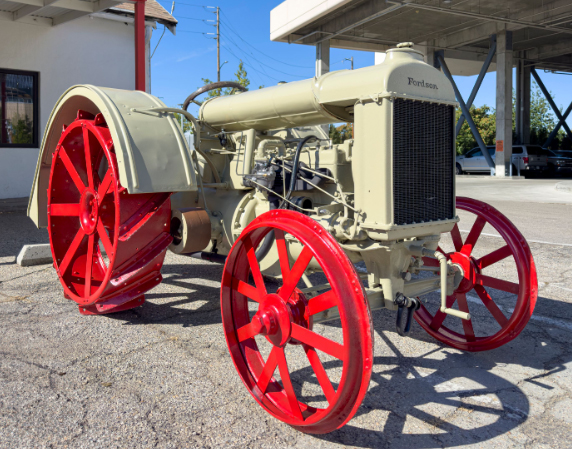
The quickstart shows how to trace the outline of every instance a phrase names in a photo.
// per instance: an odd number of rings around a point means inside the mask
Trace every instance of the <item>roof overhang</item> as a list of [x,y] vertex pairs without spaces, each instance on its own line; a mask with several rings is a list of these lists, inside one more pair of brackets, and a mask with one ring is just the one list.
[[460,74],[471,75],[477,73],[489,50],[490,36],[504,30],[512,31],[515,60],[522,59],[538,68],[556,71],[572,71],[572,2],[568,0],[550,0],[546,1],[530,0],[480,0],[477,7],[473,1],[453,0],[449,3],[433,0],[398,1],[388,0],[286,0],[271,11],[270,36],[273,41],[311,45],[328,40],[331,47],[373,51],[384,51],[400,42],[410,41],[421,47],[429,47],[445,51],[445,57],[468,61],[467,66],[459,65]]
[[122,2],[111,0],[97,0],[93,1],[87,0],[0,0],[0,20],[4,20],[22,23],[49,26],[57,26],[84,16],[99,12],[115,6]]
[[[0,0],[0,21],[7,21],[44,26],[57,26],[84,16],[90,15],[94,17],[111,20],[116,20],[128,23],[133,23],[135,0],[122,1],[108,0]],[[164,24],[174,35],[177,23],[175,19],[156,2],[149,0],[146,3],[145,17],[147,26],[156,27],[156,23]],[[149,11],[154,8],[160,11]],[[157,12],[162,15],[156,17]]]

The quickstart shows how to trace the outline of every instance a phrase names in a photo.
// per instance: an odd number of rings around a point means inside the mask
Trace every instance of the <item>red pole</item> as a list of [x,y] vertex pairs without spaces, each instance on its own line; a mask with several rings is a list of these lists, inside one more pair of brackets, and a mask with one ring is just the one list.
[[6,91],[6,75],[0,75],[1,79],[0,90],[1,101],[0,114],[0,124],[1,136],[0,143],[8,143],[7,129],[6,99],[7,94]]
[[146,91],[146,82],[145,69],[146,71],[145,50],[145,0],[136,0],[135,5],[135,85],[135,90]]

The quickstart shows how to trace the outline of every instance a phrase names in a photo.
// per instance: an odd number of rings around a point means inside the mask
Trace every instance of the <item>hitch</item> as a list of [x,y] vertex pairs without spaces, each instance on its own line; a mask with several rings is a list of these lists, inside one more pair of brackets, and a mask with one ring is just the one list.
[[[411,325],[413,314],[416,310],[418,310],[421,304],[417,298],[409,298],[400,293],[398,293],[395,297],[394,302],[398,307],[396,322],[396,329],[399,335],[405,336],[409,333]],[[407,314],[404,327],[403,323],[403,313],[404,309],[407,309]]]

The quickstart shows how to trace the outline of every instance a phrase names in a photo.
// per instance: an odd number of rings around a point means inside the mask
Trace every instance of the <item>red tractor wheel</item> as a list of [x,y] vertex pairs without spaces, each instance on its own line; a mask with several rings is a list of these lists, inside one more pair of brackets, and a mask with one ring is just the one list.
[[[373,341],[370,310],[361,281],[348,257],[329,233],[314,221],[300,213],[286,210],[276,210],[261,215],[247,227],[233,246],[227,258],[222,279],[221,304],[223,325],[228,347],[235,366],[245,386],[259,404],[274,417],[306,433],[326,433],[341,427],[352,418],[367,392],[372,368]],[[283,284],[275,291],[276,284],[266,283],[261,273],[255,250],[270,231],[275,233]],[[324,292],[308,299],[297,285],[312,259],[319,264],[325,277]],[[338,307],[340,318],[333,326],[323,327],[328,336],[321,335],[312,322],[312,315]],[[291,266],[286,239],[288,234],[304,246],[297,259]],[[304,383],[313,383],[315,379],[321,388],[307,400],[303,394]],[[323,407],[308,404],[317,397],[322,398]],[[327,366],[334,366],[334,373],[325,369],[323,361],[328,360]],[[278,367],[280,381],[275,374]],[[249,274],[254,281],[249,283]]]
[[63,287],[65,296],[78,303],[81,314],[100,314],[120,311],[141,305],[144,301],[143,293],[159,284],[161,280],[160,270],[165,256],[166,248],[173,239],[169,234],[170,208],[170,193],[130,194],[120,185],[116,157],[110,132],[101,114],[95,115],[79,110],[77,119],[64,130],[53,155],[48,192],[48,228],[54,264]]
[[[480,351],[494,349],[511,341],[523,330],[532,314],[535,306],[538,290],[536,269],[530,249],[524,237],[508,219],[494,208],[487,204],[470,198],[458,197],[456,201],[457,208],[477,216],[464,242],[456,223],[450,234],[454,250],[445,253],[448,259],[462,268],[464,277],[456,291],[447,298],[447,307],[451,308],[456,301],[460,311],[471,313],[471,320],[465,320],[447,315],[438,309],[432,314],[424,304],[415,314],[416,320],[428,333],[441,342],[458,349],[470,351]],[[486,223],[498,232],[503,241],[500,247],[479,257],[475,256],[474,249]],[[473,313],[477,307],[494,318],[496,326],[492,327],[484,321],[477,326],[476,317]],[[499,278],[502,268],[505,272],[510,269],[518,275],[518,283]],[[439,266],[435,259],[423,258],[427,266]],[[493,292],[505,305],[501,308],[491,296]],[[470,311],[468,299],[476,302]],[[453,326],[462,327],[462,332],[454,330]],[[474,291],[477,296],[466,296]],[[504,267],[497,266],[503,260]]]

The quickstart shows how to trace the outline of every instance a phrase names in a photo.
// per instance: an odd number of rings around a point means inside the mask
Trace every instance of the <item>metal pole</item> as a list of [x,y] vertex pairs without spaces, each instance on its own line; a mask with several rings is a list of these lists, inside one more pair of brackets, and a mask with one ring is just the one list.
[[[555,128],[553,130],[550,134],[546,142],[544,143],[543,148],[548,148],[551,144],[554,139],[562,126],[563,121],[559,121]],[[563,115],[563,119],[566,120],[572,110],[572,104],[571,102],[569,106],[566,110]]]
[[572,132],[566,122],[553,100],[542,81],[536,71],[534,67],[531,68],[531,73],[537,83],[542,91],[546,99],[549,103],[555,114],[558,118],[560,122],[565,129],[569,137],[572,141]]
[[354,60],[353,56],[349,59],[351,59],[351,70],[354,70]]
[[[491,46],[487,57],[484,62],[478,77],[476,81],[472,91],[468,99],[467,103],[467,107],[470,109],[477,94],[481,86],[483,80],[490,66],[492,60],[496,52],[496,34],[491,39]],[[456,127],[456,131],[455,136],[458,135],[465,120],[464,113],[459,118]]]
[[443,70],[443,72],[451,82],[454,89],[457,100],[459,103],[462,111],[476,140],[478,145],[490,168],[495,168],[495,165],[483,141],[466,105],[446,64],[443,57],[439,54],[437,58]]
[[217,7],[216,10],[217,21],[216,26],[217,32],[216,30],[217,48],[217,82],[220,82],[220,26],[219,7]]
[[145,0],[136,0],[135,5],[135,20],[134,24],[135,28],[135,90],[146,91],[145,63],[146,65],[145,50]]

